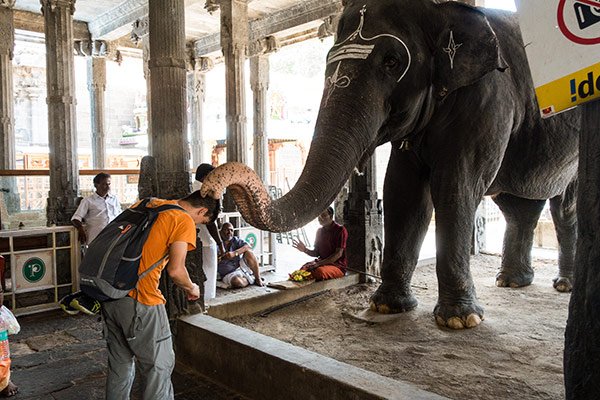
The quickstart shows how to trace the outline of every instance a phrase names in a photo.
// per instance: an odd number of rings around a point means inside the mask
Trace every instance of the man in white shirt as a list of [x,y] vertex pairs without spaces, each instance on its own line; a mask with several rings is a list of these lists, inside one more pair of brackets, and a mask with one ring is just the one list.
[[[82,244],[90,244],[94,239],[106,225],[122,212],[119,200],[114,194],[110,193],[111,176],[106,173],[98,173],[93,180],[96,192],[82,200],[79,205],[71,220],[72,224],[77,228],[79,235],[79,239]],[[81,222],[85,221],[85,225]]]
[[[206,278],[204,285],[204,300],[208,300],[216,297],[217,265],[218,259],[218,255],[223,255],[225,252],[216,222],[206,224],[197,224],[198,234],[202,247],[202,265]],[[207,174],[216,168],[210,164],[204,163],[198,166],[196,171],[195,178],[201,185]]]

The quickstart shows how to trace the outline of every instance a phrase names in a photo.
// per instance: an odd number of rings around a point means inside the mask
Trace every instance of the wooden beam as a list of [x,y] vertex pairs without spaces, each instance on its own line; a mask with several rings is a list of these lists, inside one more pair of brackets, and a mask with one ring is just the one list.
[[[32,32],[35,32],[44,34],[44,24],[45,24],[43,15],[27,11],[19,10],[14,10],[14,25],[16,29]],[[80,21],[73,21],[74,40],[90,40],[90,34],[87,23]]]

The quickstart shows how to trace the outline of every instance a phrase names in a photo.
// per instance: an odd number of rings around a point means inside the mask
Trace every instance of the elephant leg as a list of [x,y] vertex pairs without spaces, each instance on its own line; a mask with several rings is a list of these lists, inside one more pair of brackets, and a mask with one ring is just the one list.
[[570,292],[572,288],[576,244],[577,238],[577,226],[576,203],[577,181],[573,181],[567,188],[563,194],[550,199],[550,208],[557,236],[559,251],[558,268],[558,275],[553,281],[553,285],[556,290],[560,292]]
[[506,221],[506,229],[504,237],[501,269],[496,276],[496,287],[510,287],[515,288],[529,285],[533,280],[534,272],[531,266],[531,253],[534,231],[541,213],[545,204],[545,200],[533,200],[521,198],[507,193],[502,193],[492,198],[501,210]]
[[[438,325],[456,329],[471,328],[480,324],[483,319],[484,310],[478,303],[474,284],[470,271],[470,264],[471,236],[473,231],[475,212],[483,194],[474,196],[463,191],[451,192],[445,184],[435,190],[432,184],[432,193],[435,210],[436,230],[436,271],[438,282],[438,301],[434,309],[434,316]],[[464,189],[476,186],[469,183],[463,182],[455,185]]]
[[428,172],[416,159],[413,153],[394,149],[389,160],[384,186],[384,203],[385,217],[384,221],[385,241],[383,260],[381,271],[382,283],[371,298],[370,306],[372,310],[384,313],[397,313],[413,310],[417,305],[417,301],[411,290],[411,279],[417,263],[421,246],[425,237],[432,216],[432,206],[429,187]]

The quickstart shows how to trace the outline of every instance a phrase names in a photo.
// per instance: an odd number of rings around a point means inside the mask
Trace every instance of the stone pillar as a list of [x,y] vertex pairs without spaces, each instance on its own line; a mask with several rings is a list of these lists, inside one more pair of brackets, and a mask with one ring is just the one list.
[[[14,45],[14,32],[13,7],[16,0],[0,0],[0,35],[3,39],[0,42],[0,143],[1,147],[0,152],[0,169],[14,169],[16,166],[16,156],[14,122],[13,68],[12,64]],[[20,210],[20,199],[16,179],[17,178],[11,177],[0,178],[0,188],[4,190],[3,196],[5,205],[8,212],[14,212]]]
[[14,169],[16,160],[15,149],[14,114],[13,77],[13,71],[12,64],[14,45],[14,36],[13,7],[16,0],[0,0],[0,37],[3,37],[0,41],[0,143],[2,147],[0,150],[0,169]]
[[213,63],[211,59],[206,57],[201,57],[197,58],[191,57],[187,77],[188,99],[190,123],[192,168],[196,168],[200,163],[209,162],[204,159],[203,132],[203,115],[205,96],[205,86],[206,72],[213,68]]
[[480,203],[476,211],[473,232],[471,243],[471,255],[477,255],[486,249],[486,218],[485,197]]
[[[377,197],[376,186],[376,169],[375,154],[369,160],[362,175],[355,174],[350,178],[348,198],[344,206],[344,224],[348,231],[347,254],[349,268],[377,276],[379,277],[383,254],[382,203]],[[361,282],[367,281],[365,275],[361,275]]]
[[91,118],[92,132],[92,143],[93,169],[104,169],[106,157],[105,144],[105,99],[106,77],[106,58],[102,57],[93,57],[88,57],[88,87],[90,95]]
[[152,155],[156,158],[159,196],[165,198],[180,198],[190,193],[189,152],[187,136],[185,38],[184,0],[149,0],[150,78],[152,92],[150,122],[152,137]]
[[581,105],[583,116],[583,129],[580,135],[577,208],[578,226],[578,235],[573,285],[569,307],[569,312],[565,335],[564,366],[565,398],[569,400],[585,400],[598,398],[598,391],[600,378],[598,338],[600,337],[600,317],[597,311],[600,306],[600,259],[597,254],[600,247],[600,165],[597,158],[600,153],[600,100]]
[[149,63],[150,57],[150,44],[148,32],[149,30],[149,25],[148,16],[135,21],[132,26],[131,40],[137,45],[141,43],[143,59],[143,71],[146,82],[147,90],[146,96],[147,114],[148,125],[147,129],[148,143],[148,154],[152,154],[152,139],[150,118],[151,114],[151,87]]
[[253,107],[254,117],[253,119],[254,123],[254,169],[265,185],[269,185],[269,160],[268,145],[267,122],[268,114],[267,95],[269,84],[269,56],[262,54],[250,58],[250,82],[254,97]]
[[[227,161],[235,161],[247,164],[246,104],[245,87],[245,62],[248,45],[248,0],[225,0],[220,3],[221,13],[221,44],[223,52],[226,70],[225,74],[226,80],[226,127]],[[223,209],[227,212],[235,211],[236,207],[231,197],[226,195],[223,202]]]
[[70,219],[76,208],[78,199],[78,164],[76,134],[76,100],[75,96],[73,19],[75,0],[41,0],[45,23],[46,63],[47,67],[47,93],[48,115],[49,155],[51,171],[47,210],[47,225],[70,225]]
[[248,44],[248,11],[247,0],[226,0],[221,3],[221,43],[223,50],[226,72],[226,88],[227,160],[247,163],[246,112],[245,106],[246,102],[245,91],[245,63]]

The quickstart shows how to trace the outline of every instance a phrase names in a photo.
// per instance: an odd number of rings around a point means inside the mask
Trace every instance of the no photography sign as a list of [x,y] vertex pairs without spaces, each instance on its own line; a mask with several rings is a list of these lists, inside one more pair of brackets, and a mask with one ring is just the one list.
[[600,0],[516,0],[521,30],[542,117],[548,117],[588,101],[600,98]]

